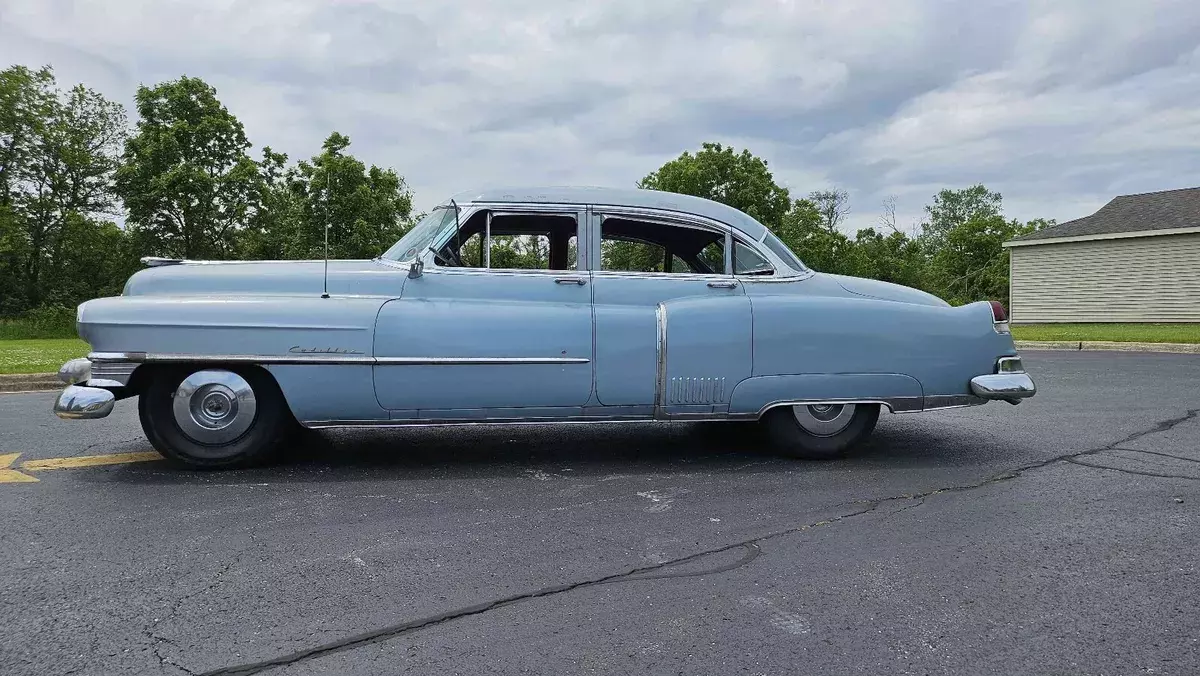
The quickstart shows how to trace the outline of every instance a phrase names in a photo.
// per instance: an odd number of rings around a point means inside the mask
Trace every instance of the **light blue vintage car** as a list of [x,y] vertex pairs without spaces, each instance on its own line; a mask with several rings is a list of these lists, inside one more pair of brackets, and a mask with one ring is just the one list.
[[666,192],[591,188],[524,188],[465,193],[437,207],[389,250],[374,260],[221,262],[152,259],[128,280],[122,296],[90,300],[78,307],[78,331],[95,352],[65,364],[59,374],[68,385],[53,408],[64,419],[108,416],[116,400],[137,396],[143,431],[166,457],[190,467],[234,467],[259,462],[286,446],[292,432],[305,428],[588,421],[762,421],[783,451],[805,459],[837,456],[870,434],[882,407],[898,413],[976,405],[995,399],[1016,403],[1036,391],[1014,347],[1002,305],[984,300],[956,308],[927,293],[888,283],[812,272],[763,225],[739,210],[708,200]]

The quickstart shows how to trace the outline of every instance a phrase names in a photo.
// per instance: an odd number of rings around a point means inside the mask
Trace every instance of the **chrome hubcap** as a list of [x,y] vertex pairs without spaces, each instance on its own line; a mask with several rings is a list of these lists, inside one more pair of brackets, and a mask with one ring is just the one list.
[[850,423],[854,416],[856,406],[852,404],[815,404],[811,405],[798,405],[792,406],[793,415],[802,429],[815,436],[832,436],[844,430]]
[[254,394],[248,382],[237,374],[224,370],[203,370],[189,375],[179,386],[174,394],[173,413],[176,424],[187,437],[200,444],[217,445],[234,441],[249,429],[255,418],[257,406]]

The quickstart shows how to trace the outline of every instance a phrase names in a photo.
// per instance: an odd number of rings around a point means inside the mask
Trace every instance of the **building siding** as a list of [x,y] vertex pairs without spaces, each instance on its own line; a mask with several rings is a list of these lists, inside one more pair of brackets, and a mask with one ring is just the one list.
[[1011,247],[1010,311],[1012,323],[1123,322],[1200,322],[1200,233]]

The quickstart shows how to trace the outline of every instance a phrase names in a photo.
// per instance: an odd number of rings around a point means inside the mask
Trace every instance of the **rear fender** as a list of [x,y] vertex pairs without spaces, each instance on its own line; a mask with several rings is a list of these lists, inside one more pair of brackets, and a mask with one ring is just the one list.
[[817,403],[835,402],[874,403],[884,404],[894,412],[921,410],[923,406],[923,393],[920,383],[914,378],[900,374],[807,374],[752,377],[739,383],[731,395],[730,414],[756,417],[775,405],[806,402]]
[[957,307],[906,303],[861,297],[753,296],[754,334],[754,376],[805,374],[900,374],[918,380],[925,396],[968,394],[971,377],[993,372],[997,358],[1017,354],[1010,335],[995,332],[990,305],[985,301]]

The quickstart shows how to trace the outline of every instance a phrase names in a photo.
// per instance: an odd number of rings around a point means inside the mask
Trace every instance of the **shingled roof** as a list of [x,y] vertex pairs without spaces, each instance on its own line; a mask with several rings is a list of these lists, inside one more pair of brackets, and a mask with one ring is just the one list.
[[1118,196],[1112,200],[1092,215],[1070,221],[1017,238],[1013,241],[1023,241],[1162,230],[1182,228],[1200,227],[1200,187],[1148,193]]

